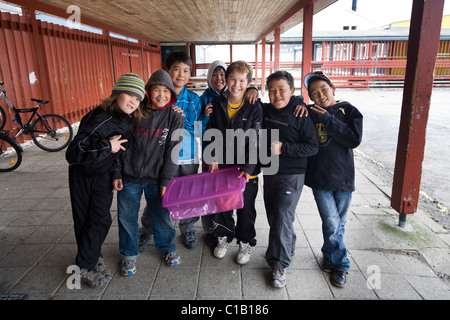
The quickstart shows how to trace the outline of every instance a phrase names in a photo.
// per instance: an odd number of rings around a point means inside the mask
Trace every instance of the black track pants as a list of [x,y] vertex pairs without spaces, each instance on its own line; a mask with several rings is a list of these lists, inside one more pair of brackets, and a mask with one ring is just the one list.
[[269,239],[269,244],[266,253],[266,260],[270,267],[274,270],[287,268],[291,262],[291,256],[295,249],[296,236],[293,225],[295,218],[295,211],[303,188],[304,180],[304,174],[280,175],[264,176],[264,201],[268,220],[270,228]]
[[101,247],[109,231],[112,222],[111,218],[110,209],[113,198],[113,193],[112,182],[109,173],[104,175],[96,176],[89,176],[82,173],[73,167],[69,167],[69,183],[75,235],[78,248],[76,259],[76,263],[80,268],[91,269],[95,268],[101,253]]

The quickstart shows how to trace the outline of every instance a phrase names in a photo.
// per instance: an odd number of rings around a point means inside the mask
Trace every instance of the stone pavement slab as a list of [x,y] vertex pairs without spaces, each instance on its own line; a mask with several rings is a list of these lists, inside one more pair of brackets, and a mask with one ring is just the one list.
[[347,221],[345,239],[351,264],[347,287],[341,289],[330,284],[329,275],[319,268],[322,241],[321,222],[310,188],[305,187],[296,210],[295,230],[297,235],[296,251],[290,267],[286,270],[287,286],[279,290],[270,287],[271,271],[264,259],[269,231],[262,196],[263,179],[260,177],[260,190],[256,203],[258,214],[256,223],[258,244],[252,250],[252,260],[245,266],[236,265],[237,245],[233,243],[224,259],[216,259],[209,248],[204,244],[201,223],[197,223],[199,246],[191,250],[184,248],[177,228],[176,244],[183,263],[173,268],[167,267],[154,246],[150,246],[138,259],[136,275],[125,277],[120,274],[120,258],[118,250],[118,233],[116,199],[111,209],[113,223],[102,250],[105,262],[113,274],[112,280],[102,288],[91,289],[82,285],[80,289],[70,289],[67,283],[70,275],[66,268],[73,264],[77,248],[74,236],[67,177],[67,164],[64,159],[64,151],[50,154],[31,145],[25,148],[23,164],[14,172],[0,174],[0,295],[27,294],[32,300],[194,300],[342,300],[450,300],[450,235],[423,212],[408,216],[406,229],[397,227],[398,215],[390,208],[389,187],[370,172],[365,160],[356,153],[356,188]]

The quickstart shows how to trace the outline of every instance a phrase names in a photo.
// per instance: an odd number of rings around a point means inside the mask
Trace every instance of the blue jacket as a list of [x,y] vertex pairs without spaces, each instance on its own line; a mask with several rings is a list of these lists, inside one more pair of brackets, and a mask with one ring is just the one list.
[[202,106],[202,118],[203,132],[204,132],[207,126],[210,117],[205,115],[204,112],[207,104],[211,103],[213,99],[220,95],[217,92],[210,88],[207,88],[200,97],[201,102]]
[[200,126],[202,122],[202,107],[200,99],[197,94],[189,90],[185,86],[178,96],[178,101],[173,105],[180,107],[183,111],[185,115],[184,120],[184,127],[185,131],[183,137],[178,164],[190,164],[198,162],[198,150],[194,135],[198,136],[200,139],[202,136],[202,128],[194,126],[196,121],[200,121]]

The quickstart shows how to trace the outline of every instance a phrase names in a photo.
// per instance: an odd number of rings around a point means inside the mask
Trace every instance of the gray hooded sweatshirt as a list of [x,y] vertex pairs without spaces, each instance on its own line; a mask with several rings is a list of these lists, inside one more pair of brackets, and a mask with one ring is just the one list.
[[[126,152],[124,157],[117,164],[113,170],[113,179],[123,178],[130,181],[139,182],[152,182],[156,181],[162,186],[167,186],[176,171],[179,152],[181,145],[180,140],[172,141],[172,136],[175,130],[183,128],[183,117],[170,106],[178,99],[171,79],[168,73],[163,70],[158,70],[152,74],[146,86],[147,101],[150,96],[150,87],[153,85],[163,85],[169,88],[172,93],[171,101],[165,107],[158,109],[147,109],[147,115],[135,127]],[[178,148],[178,150],[173,151],[174,148]]]

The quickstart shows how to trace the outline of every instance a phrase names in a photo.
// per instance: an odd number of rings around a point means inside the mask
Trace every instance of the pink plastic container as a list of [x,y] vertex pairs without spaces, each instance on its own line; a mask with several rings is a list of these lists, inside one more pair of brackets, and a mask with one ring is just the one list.
[[162,201],[162,206],[168,209],[173,220],[177,220],[195,217],[243,208],[243,192],[245,188],[245,177],[238,178],[240,172],[238,167],[231,167],[211,172],[206,172],[172,179],[166,191]]

